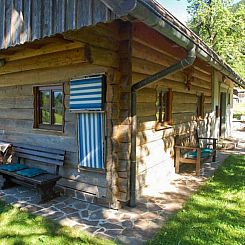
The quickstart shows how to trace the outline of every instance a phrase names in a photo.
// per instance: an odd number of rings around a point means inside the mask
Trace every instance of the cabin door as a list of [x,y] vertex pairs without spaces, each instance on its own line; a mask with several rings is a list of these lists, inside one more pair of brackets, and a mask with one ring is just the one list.
[[225,137],[226,127],[226,103],[227,105],[226,100],[226,94],[225,92],[221,92],[220,95],[220,137]]

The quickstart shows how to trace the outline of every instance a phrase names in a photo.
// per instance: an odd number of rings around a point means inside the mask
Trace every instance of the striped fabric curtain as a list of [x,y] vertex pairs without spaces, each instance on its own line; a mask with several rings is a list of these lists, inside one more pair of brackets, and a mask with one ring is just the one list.
[[99,76],[88,77],[74,80],[71,81],[70,86],[70,110],[102,110],[102,94],[103,76],[99,75]]
[[103,128],[104,122],[104,114],[97,112],[89,113],[78,113],[78,126],[79,148],[79,154],[80,164],[82,167],[97,168],[104,169],[103,156],[103,152],[104,126]]
[[79,79],[72,80],[70,84],[70,110],[78,113],[78,132],[79,152],[79,156],[80,166],[84,167],[102,169],[104,168],[103,145],[104,141],[104,113],[102,112],[103,106],[103,101],[102,97],[103,89],[103,78],[102,74],[97,76],[87,77]]

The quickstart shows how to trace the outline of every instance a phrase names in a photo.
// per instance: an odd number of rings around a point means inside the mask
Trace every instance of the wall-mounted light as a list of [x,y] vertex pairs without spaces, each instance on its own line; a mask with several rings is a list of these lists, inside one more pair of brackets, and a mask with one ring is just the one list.
[[5,59],[0,59],[0,67],[3,67],[6,63]]

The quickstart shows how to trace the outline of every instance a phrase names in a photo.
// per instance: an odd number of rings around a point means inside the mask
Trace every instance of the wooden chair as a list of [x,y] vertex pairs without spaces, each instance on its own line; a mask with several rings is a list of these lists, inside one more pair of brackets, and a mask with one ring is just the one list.
[[216,138],[198,137],[198,135],[197,131],[192,131],[192,132],[181,135],[177,135],[175,138],[175,172],[179,174],[179,171],[180,165],[184,163],[189,164],[194,164],[196,167],[196,175],[199,176],[200,172],[201,164],[207,160],[211,157],[213,162],[216,161],[216,144],[217,140]]

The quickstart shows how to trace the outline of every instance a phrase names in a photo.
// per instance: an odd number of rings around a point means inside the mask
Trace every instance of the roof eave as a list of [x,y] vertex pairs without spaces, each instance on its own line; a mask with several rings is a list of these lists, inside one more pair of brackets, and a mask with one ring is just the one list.
[[198,46],[197,52],[197,56],[225,75],[238,85],[245,88],[245,81],[237,74],[233,71],[231,67],[227,64],[211,49],[193,32],[177,19],[170,13],[152,0],[117,0],[119,1],[111,0],[102,0],[108,7],[120,17],[133,17],[139,20],[147,25],[151,27],[166,37],[187,50],[194,44]]
[[131,11],[135,9],[137,4],[137,0],[101,0],[109,9],[117,15],[121,17],[124,16],[128,15]]

